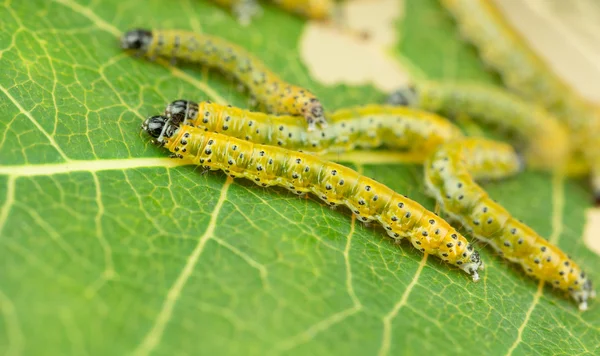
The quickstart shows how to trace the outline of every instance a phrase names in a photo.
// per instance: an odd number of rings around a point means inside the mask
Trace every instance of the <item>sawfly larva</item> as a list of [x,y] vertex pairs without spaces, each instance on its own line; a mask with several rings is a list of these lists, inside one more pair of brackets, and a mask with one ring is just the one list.
[[330,125],[322,130],[307,132],[303,118],[291,116],[278,116],[245,110],[230,106],[217,104],[206,101],[198,103],[186,100],[177,100],[167,106],[164,115],[171,119],[172,123],[189,125],[209,131],[223,134],[257,143],[321,154],[332,152],[343,152],[358,148],[373,148],[384,146],[394,149],[418,153],[423,155],[423,159],[443,142],[462,137],[460,129],[444,118],[423,111],[410,108],[376,105],[370,105],[339,110],[328,115]]
[[321,102],[311,93],[306,89],[287,83],[271,71],[257,58],[241,47],[215,36],[180,30],[151,30],[138,29],[127,32],[123,35],[121,41],[121,47],[128,50],[133,50],[150,58],[161,57],[197,63],[216,68],[233,76],[248,88],[257,101],[265,105],[266,111],[278,114],[286,114],[303,116],[307,122],[309,131],[314,130],[316,122],[326,127],[324,112]]
[[425,164],[425,180],[428,191],[435,196],[445,212],[453,219],[460,222],[464,226],[477,238],[487,242],[505,258],[522,266],[527,274],[544,281],[559,289],[569,292],[571,296],[579,305],[580,310],[587,310],[587,300],[595,296],[591,281],[574,261],[557,247],[541,237],[529,227],[515,218],[504,208],[492,200],[484,190],[475,183],[474,179],[493,179],[506,176],[510,172],[517,173],[521,168],[521,160],[510,145],[489,140],[472,138],[443,144]]
[[388,99],[389,104],[410,106],[437,113],[444,116],[454,118],[464,115],[487,124],[501,128],[517,135],[522,142],[526,142],[527,161],[529,166],[537,168],[548,169],[563,168],[570,155],[569,135],[567,129],[557,119],[542,108],[522,100],[518,97],[499,88],[487,85],[467,83],[447,83],[428,81],[424,81],[411,86],[404,87],[391,94]]

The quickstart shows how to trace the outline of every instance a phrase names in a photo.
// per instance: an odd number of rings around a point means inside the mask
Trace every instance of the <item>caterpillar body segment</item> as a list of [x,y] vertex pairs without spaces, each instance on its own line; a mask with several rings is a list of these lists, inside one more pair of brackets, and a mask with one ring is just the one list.
[[479,255],[464,237],[443,220],[417,203],[393,191],[387,187],[344,166],[326,161],[314,155],[272,146],[256,144],[252,142],[217,133],[206,131],[186,125],[171,125],[165,116],[155,116],[148,119],[142,126],[144,130],[177,157],[190,159],[195,163],[213,170],[221,170],[235,178],[241,177],[249,179],[262,187],[281,186],[297,194],[313,193],[330,206],[345,205],[363,222],[377,221],[395,241],[408,238],[414,246],[421,251],[438,257],[444,261],[456,266],[471,275],[474,281],[479,280],[478,271],[482,266]]
[[317,123],[324,127],[326,123],[324,111],[322,104],[314,95],[307,90],[284,81],[269,69],[257,58],[241,47],[218,37],[181,30],[150,30],[137,29],[125,33],[121,40],[121,47],[128,50],[133,50],[145,55],[151,59],[161,57],[200,64],[215,68],[233,76],[247,88],[257,101],[264,105],[266,111],[277,114],[286,114],[302,116],[307,120],[309,130],[314,130]]
[[422,153],[424,158],[443,142],[462,137],[460,129],[447,120],[434,114],[409,108],[380,105],[370,105],[339,110],[329,114],[329,125],[321,130],[308,132],[303,118],[295,116],[278,116],[255,112],[205,101],[198,103],[186,100],[177,100],[167,106],[164,115],[171,119],[172,123],[189,125],[209,131],[226,134],[233,137],[258,143],[321,154],[332,152],[341,152],[359,148],[373,148],[384,146],[398,150]]
[[401,88],[389,96],[388,103],[395,105],[406,105],[437,113],[447,117],[455,117],[463,115],[506,130],[518,136],[519,141],[526,142],[526,157],[529,167],[544,169],[563,169],[569,159],[571,152],[570,140],[567,128],[559,120],[542,108],[522,100],[517,96],[495,87],[486,85],[467,83],[449,83],[427,81],[408,87]]
[[442,206],[443,210],[453,219],[459,222],[471,231],[475,237],[488,243],[505,258],[520,265],[527,274],[544,281],[556,288],[566,291],[578,303],[581,310],[587,309],[588,299],[596,297],[591,281],[576,263],[556,246],[544,239],[529,227],[515,218],[504,208],[492,200],[484,190],[474,182],[474,178],[493,178],[519,172],[521,168],[521,161],[510,145],[483,139],[467,139],[443,144],[425,164],[425,179],[428,190]]

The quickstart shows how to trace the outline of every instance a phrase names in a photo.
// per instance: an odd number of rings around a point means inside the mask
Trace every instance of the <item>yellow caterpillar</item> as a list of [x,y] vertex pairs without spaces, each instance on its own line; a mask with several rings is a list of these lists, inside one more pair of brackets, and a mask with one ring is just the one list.
[[152,30],[136,29],[125,33],[121,40],[121,47],[128,50],[134,50],[145,55],[151,59],[157,57],[163,57],[201,64],[217,68],[233,76],[248,88],[252,96],[265,105],[265,109],[269,112],[279,114],[288,114],[302,116],[306,119],[309,131],[314,129],[316,123],[326,126],[323,106],[317,98],[307,90],[284,81],[271,71],[259,60],[243,48],[218,37],[181,30]]
[[498,71],[507,87],[524,98],[540,104],[567,124],[570,130],[572,143],[587,162],[591,170],[592,186],[597,203],[600,203],[600,116],[590,103],[576,93],[555,74],[551,70],[546,63],[531,50],[520,35],[510,26],[491,2],[487,0],[441,0],[442,5],[454,16],[463,36],[477,47],[482,57],[488,65]]
[[541,108],[524,101],[518,97],[499,88],[486,85],[466,83],[448,83],[428,81],[423,81],[412,86],[401,88],[389,96],[388,103],[395,105],[406,105],[437,113],[447,117],[454,117],[465,115],[509,131],[517,135],[521,141],[527,142],[527,160],[529,166],[544,169],[562,168],[570,156],[570,144],[567,129],[553,116]]
[[321,130],[308,132],[303,118],[291,116],[276,116],[213,103],[206,101],[198,103],[186,100],[177,100],[167,106],[164,115],[171,119],[173,123],[180,123],[250,141],[257,143],[322,154],[329,152],[341,152],[359,148],[375,148],[383,145],[390,148],[422,154],[423,159],[443,142],[462,137],[460,129],[444,118],[419,110],[409,108],[378,105],[370,105],[339,110],[329,114],[329,125]]
[[580,310],[586,310],[588,299],[596,297],[591,281],[576,263],[566,256],[560,249],[538,235],[535,231],[516,219],[504,208],[492,200],[484,190],[475,183],[474,179],[494,179],[500,176],[504,176],[509,172],[518,172],[521,167],[521,162],[510,145],[488,140],[473,138],[444,144],[425,163],[425,179],[427,188],[451,218],[458,221],[472,232],[475,237],[487,242],[505,258],[521,265],[527,274],[544,281],[559,289],[569,292],[571,296],[579,305]]
[[479,255],[465,238],[443,220],[417,203],[393,191],[387,187],[344,166],[323,160],[314,155],[267,145],[262,145],[222,134],[206,131],[186,125],[172,125],[166,116],[154,116],[145,121],[142,128],[161,145],[165,147],[177,157],[189,159],[195,163],[213,170],[222,170],[233,178],[243,177],[251,180],[261,187],[281,186],[297,194],[313,193],[330,206],[345,205],[363,222],[377,221],[396,242],[404,238],[409,239],[414,247],[425,253],[438,257],[444,261],[458,267],[471,275],[475,282],[479,279],[477,270],[483,267]]

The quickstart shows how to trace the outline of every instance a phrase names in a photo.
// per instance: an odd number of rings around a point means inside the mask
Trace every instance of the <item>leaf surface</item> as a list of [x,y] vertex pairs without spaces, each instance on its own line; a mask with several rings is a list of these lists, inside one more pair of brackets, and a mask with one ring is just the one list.
[[[177,164],[140,134],[139,125],[146,116],[162,112],[166,103],[179,98],[210,99],[248,107],[248,98],[218,73],[191,66],[176,68],[135,59],[119,51],[118,38],[122,32],[135,27],[187,29],[220,35],[249,49],[290,82],[311,88],[330,109],[382,100],[383,94],[371,87],[323,86],[313,81],[296,53],[304,22],[267,4],[262,18],[243,29],[222,9],[201,1],[32,0],[6,1],[0,7],[0,131],[0,353],[5,354],[226,354],[421,354],[439,352],[446,354],[596,354],[600,343],[600,308],[595,304],[582,315],[569,300],[529,279],[480,243],[486,266],[481,283],[473,284],[467,275],[425,256],[406,244],[394,245],[381,230],[355,222],[345,209],[332,210],[313,199],[300,199],[280,189],[263,189],[243,180],[233,182],[220,173],[203,174],[196,167]],[[583,245],[582,234],[589,193],[584,182],[557,179],[543,173],[527,172],[511,180],[485,184],[491,195],[542,235],[557,243],[594,275],[600,259]],[[406,3],[406,16],[396,29],[403,35],[395,53],[408,59],[432,79],[472,79],[496,83],[495,76],[486,72],[473,49],[459,41],[454,24],[434,0],[413,0]],[[434,210],[435,202],[424,194],[421,166],[403,163],[369,164],[375,152],[344,162]]]

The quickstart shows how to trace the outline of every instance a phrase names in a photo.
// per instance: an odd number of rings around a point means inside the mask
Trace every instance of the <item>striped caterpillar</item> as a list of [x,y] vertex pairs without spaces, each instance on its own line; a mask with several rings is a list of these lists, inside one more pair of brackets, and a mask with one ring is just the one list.
[[222,170],[233,178],[244,177],[263,187],[274,186],[281,186],[297,194],[312,193],[316,195],[330,206],[345,205],[363,222],[378,221],[396,242],[407,237],[414,247],[425,253],[434,255],[470,274],[475,282],[479,279],[478,271],[483,265],[478,253],[467,240],[443,220],[417,203],[393,191],[387,187],[344,166],[326,161],[313,155],[277,147],[257,144],[222,134],[209,132],[186,125],[172,125],[166,116],[153,116],[146,120],[141,127],[160,145],[165,147],[177,157],[190,159],[195,163],[213,170]]
[[[335,2],[332,0],[273,0],[272,2],[284,10],[309,19],[316,20],[325,20],[330,18],[334,11]],[[250,22],[251,18],[258,14],[261,10],[257,0],[211,0],[223,7],[231,9],[231,10],[241,24],[246,25]]]
[[425,164],[425,179],[427,188],[451,218],[458,221],[478,238],[487,242],[508,260],[520,264],[527,274],[544,281],[559,289],[569,292],[571,296],[579,305],[580,310],[586,310],[588,299],[596,297],[591,282],[577,264],[565,255],[560,249],[541,237],[529,227],[512,217],[509,212],[491,199],[484,190],[475,183],[472,177],[477,179],[494,178],[505,176],[507,172],[518,172],[521,168],[521,162],[510,145],[488,140],[472,138],[443,144]]
[[447,120],[434,114],[409,108],[375,105],[342,109],[328,115],[329,125],[320,131],[307,132],[305,123],[301,117],[269,115],[213,103],[207,101],[198,103],[185,100],[177,100],[168,105],[164,114],[176,124],[180,123],[250,141],[257,143],[322,154],[329,152],[347,151],[358,147],[365,148],[375,148],[383,145],[395,149],[423,154],[423,159],[443,142],[462,137],[461,131]]
[[523,38],[510,26],[491,2],[487,0],[441,0],[442,4],[456,19],[462,35],[477,47],[482,57],[488,65],[498,71],[507,87],[524,98],[541,104],[569,126],[572,145],[580,151],[591,168],[592,186],[597,203],[600,204],[600,116],[587,101],[582,98],[551,70],[546,63],[529,48]]
[[130,50],[135,50],[152,59],[158,56],[198,63],[217,68],[232,75],[249,89],[252,95],[263,104],[268,112],[303,116],[308,123],[308,131],[314,130],[316,122],[326,127],[324,112],[321,102],[307,90],[285,82],[270,70],[259,60],[243,48],[218,37],[179,30],[152,31],[141,29],[136,29],[125,33],[121,40],[121,47]]
[[388,103],[395,105],[406,105],[437,113],[449,117],[455,117],[465,115],[492,125],[500,127],[517,134],[521,140],[527,142],[527,161],[530,166],[547,169],[552,168],[562,168],[568,159],[570,153],[569,138],[566,128],[554,117],[541,108],[524,101],[518,97],[499,88],[486,85],[466,83],[448,83],[427,81],[408,87],[401,88],[389,96]]

